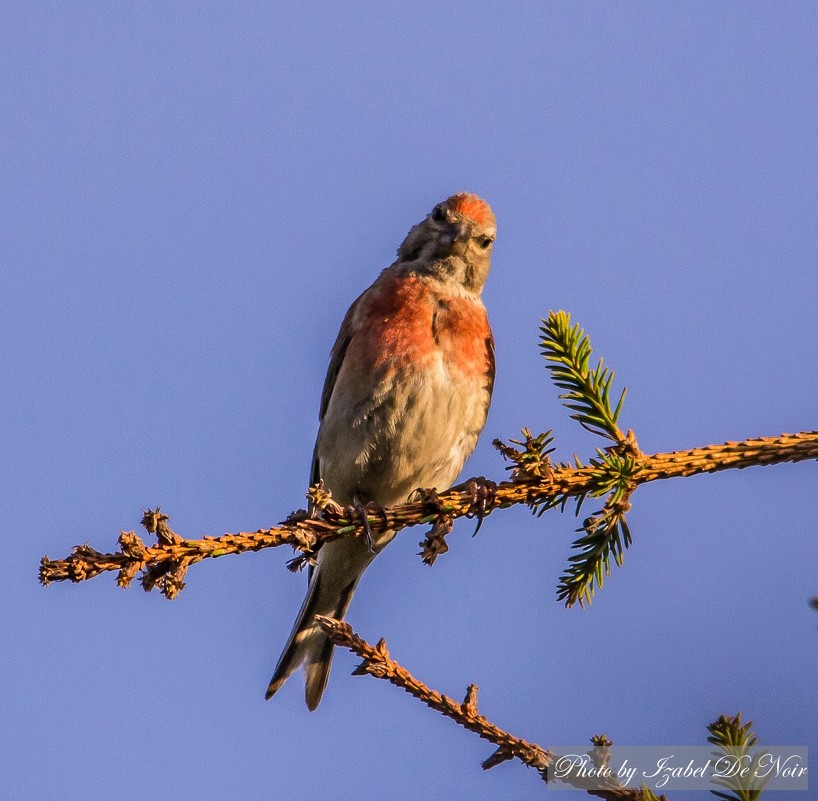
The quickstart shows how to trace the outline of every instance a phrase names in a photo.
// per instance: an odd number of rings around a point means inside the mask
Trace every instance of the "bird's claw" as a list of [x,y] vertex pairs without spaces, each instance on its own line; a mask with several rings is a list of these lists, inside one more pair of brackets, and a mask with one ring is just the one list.
[[442,503],[436,488],[432,487],[419,487],[414,490],[409,499],[416,502],[422,503],[425,511],[429,514],[440,514],[442,507]]
[[372,529],[368,517],[370,513],[380,516],[383,522],[385,531],[388,526],[388,518],[386,508],[371,501],[365,504],[358,502],[346,508],[346,516],[351,520],[358,519],[363,528],[364,541],[368,549],[373,553],[377,553],[375,546]]
[[474,537],[478,533],[482,525],[484,519],[491,510],[488,507],[492,505],[496,497],[497,489],[497,483],[482,476],[468,480],[465,486],[465,492],[470,496],[472,508],[467,517],[476,517],[478,522],[473,535]]

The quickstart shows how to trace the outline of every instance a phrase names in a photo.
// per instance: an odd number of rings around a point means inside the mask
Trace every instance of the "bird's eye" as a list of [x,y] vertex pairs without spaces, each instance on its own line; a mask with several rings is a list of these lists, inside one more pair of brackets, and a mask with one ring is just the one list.
[[486,249],[492,244],[493,240],[491,237],[485,236],[479,240],[478,244],[482,249]]
[[445,218],[445,212],[442,206],[436,206],[433,210],[431,216],[432,220],[438,222],[442,222]]

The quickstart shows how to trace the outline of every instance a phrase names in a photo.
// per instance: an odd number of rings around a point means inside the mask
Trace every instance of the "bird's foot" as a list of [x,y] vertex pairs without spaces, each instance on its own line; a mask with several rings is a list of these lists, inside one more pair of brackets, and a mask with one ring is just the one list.
[[482,525],[484,518],[492,511],[489,507],[493,504],[496,497],[497,489],[497,483],[482,476],[468,480],[465,485],[465,492],[470,496],[472,508],[467,517],[476,517],[478,522],[473,535],[474,536],[478,533]]
[[419,487],[414,490],[410,496],[410,501],[422,503],[427,514],[439,514],[442,510],[442,502],[435,487]]
[[385,531],[388,526],[388,519],[386,508],[373,502],[369,502],[365,504],[357,502],[352,505],[346,507],[346,516],[351,520],[358,519],[363,528],[364,540],[369,550],[373,553],[377,553],[375,546],[373,535],[369,518],[369,513],[381,518]]

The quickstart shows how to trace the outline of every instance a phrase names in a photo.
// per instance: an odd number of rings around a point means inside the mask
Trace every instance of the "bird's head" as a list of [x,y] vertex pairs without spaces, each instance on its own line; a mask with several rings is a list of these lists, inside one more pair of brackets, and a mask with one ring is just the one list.
[[496,224],[495,217],[488,203],[474,194],[459,193],[436,205],[425,219],[412,228],[398,251],[399,262],[411,262],[414,272],[432,274],[441,281],[458,283],[471,293],[479,295],[489,273],[491,253],[496,234]]

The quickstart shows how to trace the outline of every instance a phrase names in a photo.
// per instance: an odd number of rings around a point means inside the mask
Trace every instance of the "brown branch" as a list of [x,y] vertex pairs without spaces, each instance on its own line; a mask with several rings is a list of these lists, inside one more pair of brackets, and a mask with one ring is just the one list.
[[[463,703],[459,702],[430,688],[390,657],[385,640],[381,639],[374,647],[356,634],[347,622],[317,615],[316,620],[336,645],[345,647],[364,660],[352,675],[369,675],[386,680],[410,694],[432,709],[439,712],[497,747],[494,753],[481,764],[484,770],[514,758],[535,769],[547,780],[547,771],[555,756],[552,752],[509,733],[479,714],[477,707],[478,687],[473,684],[469,685]],[[611,801],[640,801],[644,798],[641,789],[628,788],[610,779],[603,788],[598,786],[602,779],[595,779],[596,788],[581,779],[566,776],[565,780],[590,794]]]
[[[183,577],[188,567],[204,559],[289,544],[309,558],[318,543],[344,536],[363,536],[365,527],[360,519],[329,503],[321,518],[312,518],[302,511],[294,513],[280,525],[251,532],[228,533],[217,537],[186,539],[174,534],[167,525],[167,517],[156,510],[145,514],[142,523],[148,531],[158,537],[155,545],[148,546],[132,531],[119,534],[120,551],[105,554],[87,545],[77,545],[66,559],[56,560],[42,557],[39,580],[45,585],[55,581],[82,581],[107,571],[118,571],[117,584],[126,587],[141,570],[146,590],[158,585],[167,597],[173,598],[183,586]],[[532,504],[554,498],[585,496],[593,486],[594,468],[555,465],[543,475],[527,475],[517,470],[514,479],[492,486],[492,491],[477,498],[474,487],[488,483],[483,479],[473,479],[440,494],[428,493],[422,500],[397,505],[366,517],[372,534],[417,525],[436,524],[430,547],[438,553],[445,551],[445,536],[452,520],[460,517],[487,514],[496,509],[523,503]],[[818,459],[818,431],[810,431],[651,455],[641,454],[631,442],[631,452],[635,452],[638,469],[633,478],[633,486],[657,480],[746,467]],[[313,499],[325,499],[328,495],[315,488],[309,492]],[[427,563],[434,561],[434,555],[423,548]]]

